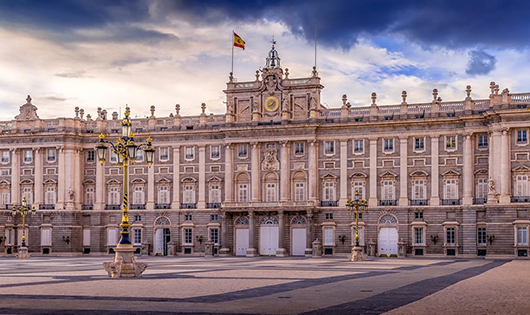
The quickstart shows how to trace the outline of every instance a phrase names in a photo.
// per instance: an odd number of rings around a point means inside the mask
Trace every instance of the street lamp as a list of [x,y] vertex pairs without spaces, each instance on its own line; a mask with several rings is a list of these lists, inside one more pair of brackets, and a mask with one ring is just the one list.
[[367,200],[360,198],[360,194],[358,190],[359,189],[355,189],[354,200],[348,199],[346,205],[346,211],[350,213],[355,215],[355,224],[356,228],[355,233],[355,245],[352,249],[352,254],[351,261],[356,261],[365,260],[359,242],[359,212],[366,212],[367,208],[368,208],[368,204]]
[[21,206],[13,205],[12,216],[15,217],[19,213],[22,218],[22,233],[21,246],[18,251],[17,258],[22,259],[27,259],[31,256],[28,253],[28,249],[26,245],[26,237],[25,224],[25,220],[28,214],[31,214],[32,217],[36,214],[36,210],[35,206],[31,206],[27,204],[26,198],[27,197],[23,196]]
[[[110,144],[112,151],[117,155],[117,165],[123,168],[123,196],[121,229],[120,233],[121,237],[115,250],[116,254],[114,263],[109,264],[115,267],[110,267],[113,271],[108,273],[113,277],[131,277],[140,276],[147,266],[147,264],[137,263],[133,255],[134,249],[130,239],[128,207],[129,164],[134,164],[136,157],[137,150],[142,149],[145,153],[147,166],[151,167],[154,160],[154,150],[152,146],[152,140],[149,136],[145,143],[137,145],[134,140],[134,135],[131,130],[132,128],[132,122],[130,118],[130,110],[127,106],[125,113],[125,118],[121,121],[122,130],[122,134],[121,138],[117,140],[115,144],[106,140],[104,135],[100,134],[99,139],[99,143],[96,147],[99,162],[102,166],[106,160],[106,152],[108,147],[105,143]],[[144,266],[142,271],[138,272],[140,268],[138,265]]]

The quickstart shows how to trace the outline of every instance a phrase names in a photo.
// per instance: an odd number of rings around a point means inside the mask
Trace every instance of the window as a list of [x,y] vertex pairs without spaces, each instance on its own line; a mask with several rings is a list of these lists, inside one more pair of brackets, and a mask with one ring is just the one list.
[[444,199],[450,199],[455,200],[453,199],[458,199],[458,193],[457,180],[455,179],[447,179],[445,180],[444,191]]
[[325,141],[325,154],[334,154],[334,142],[332,141]]
[[447,136],[445,137],[446,143],[446,149],[449,150],[455,150],[457,148],[456,145],[456,136]]
[[213,214],[211,215],[210,216],[210,220],[213,221],[219,221],[219,215],[217,214]]
[[141,222],[142,218],[141,215],[135,215],[134,217],[134,221],[137,222]]
[[364,152],[364,140],[354,140],[354,153],[355,153],[359,154]]
[[26,150],[25,153],[24,158],[24,162],[28,163],[32,162],[33,152],[32,150]]
[[248,154],[247,149],[247,145],[241,144],[243,145],[239,145],[239,148],[238,157],[242,158],[246,158]]
[[455,228],[453,227],[449,227],[447,228],[446,229],[446,244],[449,245],[455,245]]
[[517,227],[517,244],[520,245],[528,245],[528,227]]
[[28,205],[31,205],[33,202],[33,188],[31,187],[23,187],[22,194],[22,196],[26,198],[26,201]]
[[480,149],[484,149],[488,148],[488,135],[486,134],[482,134],[478,135],[478,148]]
[[414,149],[417,151],[424,151],[425,149],[424,140],[423,136],[422,138],[415,138],[415,144]]
[[423,212],[415,212],[415,219],[423,219]]
[[276,184],[274,183],[267,183],[266,186],[266,201],[268,202],[272,202],[277,201],[277,193]]
[[210,185],[209,196],[209,202],[212,203],[221,203],[221,194],[219,186],[220,185],[218,183]]
[[486,245],[487,241],[486,227],[478,227],[477,230],[477,244],[480,245]]
[[118,237],[118,229],[116,228],[108,228],[107,231],[107,245],[109,246],[113,246],[117,245]]
[[[358,235],[359,239],[359,243],[362,247],[363,246],[365,245],[364,238],[364,227],[359,227],[359,231]],[[356,229],[355,226],[352,226],[352,245],[356,244],[355,243],[355,233]]]
[[273,143],[268,143],[267,145],[267,149],[275,149],[276,147],[277,146]]
[[214,159],[218,159],[220,156],[220,146],[211,146],[211,158]]
[[47,152],[47,161],[50,162],[55,162],[56,158],[56,150],[54,149],[48,149]]
[[184,184],[183,199],[183,203],[190,204],[196,203],[195,202],[195,192],[194,188],[195,188],[193,184],[186,184],[185,186]]
[[248,202],[248,184],[239,184],[238,190],[239,202]]
[[5,176],[6,175],[10,175],[10,170],[8,169],[2,169],[0,174]]
[[331,227],[327,227],[325,228],[324,229],[324,244],[322,245],[334,245],[334,229]]
[[193,237],[193,233],[192,229],[187,228],[185,229],[184,230],[184,244],[187,245],[192,245],[193,240],[192,235]]
[[169,158],[168,148],[167,147],[165,148],[160,148],[160,152],[159,159],[162,161],[167,161]]
[[422,245],[424,244],[424,228],[422,227],[415,227],[414,230],[414,238],[415,244]]
[[86,205],[90,205],[94,204],[94,198],[95,188],[93,187],[87,187],[85,190],[85,203]]
[[140,229],[134,229],[134,245],[141,245],[142,241],[142,230]]
[[42,228],[41,231],[41,246],[50,246],[52,245],[51,238],[52,231],[51,228]]
[[1,198],[2,205],[9,205],[10,203],[10,192],[3,191],[5,192],[2,192],[0,196]]
[[144,197],[144,187],[142,186],[136,186],[134,187],[133,198],[133,204],[137,205],[141,205],[145,204]]
[[135,159],[139,162],[143,160],[143,153],[144,151],[140,149],[138,150],[137,150]]
[[116,163],[117,161],[117,155],[112,149],[111,151],[111,155],[110,153],[111,161],[112,163]]
[[335,183],[329,181],[324,183],[324,201],[336,201],[335,192]]
[[295,155],[303,155],[304,153],[304,142],[296,142],[295,145]]
[[[94,150],[91,150],[87,151],[87,157],[86,161],[90,163],[90,162],[94,162],[95,160],[95,152]],[[138,151],[140,151],[139,149]]]
[[386,152],[392,152],[394,151],[394,147],[393,145],[394,141],[393,140],[395,139],[384,139],[384,144],[383,151]]
[[325,219],[328,220],[332,220],[333,218],[333,213],[325,213]]
[[413,200],[423,200],[427,199],[426,196],[426,185],[425,180],[421,179],[419,179],[413,181]]
[[158,203],[161,204],[168,204],[170,203],[169,198],[169,193],[168,186],[162,185],[164,186],[159,186],[158,197]]
[[516,175],[515,192],[514,196],[519,196],[523,197],[528,196],[530,195],[529,190],[528,179],[528,175]]
[[195,147],[186,147],[185,155],[185,159],[189,160],[193,160],[195,157]]
[[359,198],[364,199],[365,199],[365,188],[364,190],[365,182],[363,181],[354,181],[352,185],[352,192],[351,196],[353,200],[355,197],[355,192],[357,191],[359,194]]
[[210,241],[214,243],[214,245],[219,245],[219,229],[217,228],[211,228],[210,231]]
[[190,214],[185,214],[185,221],[192,221],[192,215]]
[[115,186],[109,188],[108,201],[109,204],[112,205],[118,205],[122,203],[120,203],[119,192],[119,187]]
[[395,200],[395,190],[394,181],[392,180],[383,180],[382,191],[382,200]]
[[488,182],[487,178],[478,178],[477,181],[476,198],[485,199],[487,198],[488,190],[489,190],[488,186]]
[[8,151],[2,151],[2,155],[1,162],[4,163],[9,163],[10,159],[10,152]]
[[527,130],[525,129],[521,129],[517,130],[517,144],[527,144],[528,140],[527,135]]
[[295,202],[298,201],[307,201],[305,184],[304,182],[296,182],[294,186],[295,186]]
[[54,186],[48,186],[47,188],[46,186],[45,199],[45,204],[51,205],[56,203],[56,191]]

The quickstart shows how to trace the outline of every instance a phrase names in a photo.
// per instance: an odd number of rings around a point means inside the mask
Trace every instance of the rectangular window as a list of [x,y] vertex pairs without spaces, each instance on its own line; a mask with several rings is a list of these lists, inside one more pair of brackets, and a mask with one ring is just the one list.
[[488,135],[486,134],[482,134],[478,135],[478,148],[483,149],[489,148],[488,147]]
[[334,141],[325,141],[325,154],[334,154]]
[[212,203],[221,203],[221,194],[219,186],[219,184],[213,184],[210,186],[209,195],[209,202]]
[[220,156],[220,146],[211,146],[211,159],[218,159]]
[[242,158],[246,158],[248,154],[247,147],[247,145],[241,144],[243,145],[239,145],[239,148],[238,157]]
[[384,144],[383,151],[386,152],[392,152],[394,151],[393,142],[394,144],[394,139],[384,139]]
[[186,147],[185,155],[185,159],[188,160],[193,160],[195,157],[195,147]]
[[364,140],[354,140],[354,153],[358,153],[359,154],[364,152]]
[[304,142],[296,142],[295,145],[295,155],[302,155],[304,154],[304,150],[305,146],[304,147]]
[[88,151],[87,152],[87,160],[85,161],[90,162],[94,162],[95,160],[95,152],[94,150],[90,150]]
[[450,227],[446,229],[446,244],[449,245],[455,245],[455,229],[454,227]]
[[118,237],[118,229],[116,228],[108,228],[107,231],[107,245],[110,246],[115,246],[117,245]]
[[219,215],[217,214],[214,214],[210,215],[210,220],[213,221],[218,221],[219,219]]
[[480,245],[486,245],[487,241],[486,227],[480,227],[478,228],[477,229],[477,244]]
[[239,184],[238,190],[239,202],[248,202],[248,184]]
[[47,152],[47,161],[50,162],[55,162],[56,158],[56,150],[54,149],[48,149]]
[[24,162],[27,162],[28,163],[32,162],[33,155],[33,151],[31,150],[26,150],[25,153],[24,158]]
[[26,198],[26,200],[27,204],[31,205],[33,202],[33,191],[32,187],[24,187],[22,192],[22,196]]
[[424,138],[415,138],[415,150],[418,151],[423,151],[425,148],[424,142]]
[[487,180],[488,182],[487,178],[478,178],[477,181],[477,185],[476,198],[485,199],[487,198],[488,190],[489,190]]
[[139,222],[141,222],[142,219],[141,215],[135,215],[134,217],[134,221]]
[[352,185],[352,199],[356,198],[355,197],[355,193],[358,192],[359,194],[359,198],[364,199],[365,199],[365,188],[364,190],[365,182],[363,181],[354,181]]
[[192,215],[190,214],[185,214],[185,221],[192,221]]
[[518,227],[517,230],[517,244],[520,245],[528,245],[528,227]]
[[193,244],[193,240],[192,235],[193,237],[192,229],[184,229],[184,244],[187,245],[191,245]]
[[195,194],[194,185],[184,185],[183,198],[183,203],[190,204],[191,204],[195,203]]
[[333,213],[325,213],[325,216],[326,220],[332,220],[333,218]]
[[219,245],[219,229],[217,228],[211,228],[210,231],[210,241],[214,243],[214,245]]
[[134,229],[134,245],[141,245],[142,241],[142,230],[140,229]]
[[158,203],[161,204],[168,204],[170,203],[169,198],[169,193],[168,186],[161,186],[159,187],[158,198]]
[[2,157],[1,162],[4,163],[9,163],[10,159],[10,152],[6,150],[7,151],[2,151]]
[[112,150],[111,151],[111,155],[110,153],[111,160],[110,158],[111,162],[112,163],[116,163],[117,161],[117,154]]
[[444,199],[451,199],[453,200],[458,199],[458,189],[456,179],[447,179],[446,181],[445,179],[444,194]]
[[117,205],[121,204],[119,196],[119,187],[110,187],[109,190],[109,196],[108,201],[110,205]]
[[51,205],[56,203],[56,194],[55,187],[51,186],[50,187],[46,187],[45,198],[45,204]]
[[415,244],[423,245],[424,243],[424,228],[422,227],[416,227],[414,228]]
[[276,191],[277,191],[275,183],[267,183],[266,186],[266,201],[269,202],[273,202],[277,201],[277,195]]
[[133,204],[137,205],[141,205],[145,204],[144,197],[144,187],[142,186],[136,186],[135,188],[134,186],[133,199]]
[[5,191],[1,193],[1,199],[2,205],[9,205],[10,203],[10,192],[5,192]]
[[83,241],[83,246],[87,247],[90,246],[91,242],[90,243],[91,236],[91,232],[90,228],[86,228],[84,229],[83,230],[83,238],[82,243]]
[[528,179],[528,175],[517,175],[516,178],[515,190],[515,194],[513,195],[520,197],[525,197],[530,195],[529,190]]
[[415,219],[423,219],[423,212],[415,212]]
[[527,130],[525,129],[521,129],[517,130],[517,144],[527,144],[528,140],[527,135]]
[[87,187],[85,191],[85,204],[88,205],[93,205],[94,203],[94,198],[95,188],[93,187]]
[[334,245],[334,229],[330,227],[328,228],[324,228],[324,244],[322,245]]
[[333,182],[325,182],[324,185],[324,201],[336,201],[335,192],[335,183]]
[[446,149],[451,150],[457,149],[456,148],[456,136],[447,136],[445,137],[446,143]]
[[136,159],[137,162],[141,162],[143,159],[143,152],[145,151],[141,150],[137,150],[135,159]]
[[385,180],[383,181],[382,190],[382,200],[395,200],[395,190],[394,181],[392,180]]
[[168,148],[167,147],[165,148],[160,148],[160,152],[159,159],[162,161],[167,161],[169,158]]
[[426,187],[425,180],[414,180],[413,189],[413,200],[423,200],[427,199],[426,196]]
[[52,245],[51,241],[52,241],[51,237],[52,231],[50,228],[45,228],[41,229],[41,246],[50,246]]
[[303,182],[295,182],[295,201],[307,201],[305,183]]

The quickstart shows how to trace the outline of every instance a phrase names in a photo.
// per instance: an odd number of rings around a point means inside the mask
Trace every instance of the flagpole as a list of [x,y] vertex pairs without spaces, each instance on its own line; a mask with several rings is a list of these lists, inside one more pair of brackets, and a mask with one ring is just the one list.
[[315,60],[314,65],[316,69],[317,63],[317,23],[315,23],[315,36],[314,40],[315,44]]
[[231,44],[232,54],[231,71],[231,75],[233,75],[234,56],[234,29],[232,32]]

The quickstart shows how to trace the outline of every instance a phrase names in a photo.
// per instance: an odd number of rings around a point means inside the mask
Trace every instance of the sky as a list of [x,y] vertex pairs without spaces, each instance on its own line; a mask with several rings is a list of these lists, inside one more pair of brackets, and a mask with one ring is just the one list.
[[437,88],[443,101],[464,100],[466,85],[472,85],[472,98],[488,98],[491,80],[513,92],[530,92],[530,18],[530,1],[511,1],[475,0],[466,1],[436,0],[403,1],[391,0],[261,1],[83,0],[0,0],[0,121],[13,120],[29,93],[41,118],[73,117],[76,106],[95,117],[98,106],[110,113],[130,106],[133,118],[150,115],[150,105],[156,106],[155,117],[166,117],[175,112],[175,104],[181,104],[181,115],[199,115],[202,103],[207,103],[206,113],[225,113],[224,94],[231,66],[232,30],[238,33],[246,43],[246,50],[234,49],[234,75],[239,82],[254,80],[256,70],[263,66],[274,36],[283,68],[289,68],[290,78],[309,77],[314,63],[315,30],[317,41],[317,68],[323,85],[322,102],[327,107],[340,107],[343,93],[353,106],[369,106],[371,92],[377,92],[379,105],[401,103],[401,91],[407,90],[409,103],[428,102],[432,99],[432,89]]

